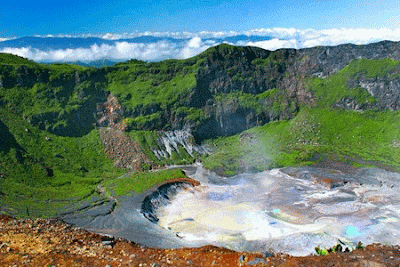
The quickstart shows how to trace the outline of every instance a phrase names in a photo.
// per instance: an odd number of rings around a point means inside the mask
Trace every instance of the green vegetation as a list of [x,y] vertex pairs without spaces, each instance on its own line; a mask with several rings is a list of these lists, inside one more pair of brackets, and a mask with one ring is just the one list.
[[[347,87],[349,80],[359,75],[363,75],[367,77],[392,77],[398,70],[399,62],[388,59],[376,60],[359,59],[354,61],[334,75],[327,79],[317,78],[308,78],[305,83],[317,98],[317,107],[301,106],[299,111],[295,117],[288,121],[271,122],[263,126],[253,128],[235,136],[218,138],[207,142],[214,148],[215,153],[203,158],[204,166],[226,175],[232,175],[244,170],[263,170],[277,167],[314,164],[316,160],[326,157],[336,160],[349,162],[356,166],[380,166],[400,170],[400,155],[399,151],[400,143],[400,112],[384,110],[380,111],[376,110],[356,111],[334,108],[334,104],[346,97],[353,97],[359,104],[370,103],[376,103],[377,99],[373,97],[365,90],[361,88],[351,88]],[[235,99],[240,99],[240,103],[245,106],[257,105],[262,98],[258,95],[247,95],[243,93],[236,93]],[[273,103],[278,109],[283,100],[276,99]],[[231,99],[230,95],[224,97],[224,101]]]
[[361,112],[324,108],[313,108],[303,107],[295,118],[289,121],[274,122],[258,127],[253,128],[235,136],[221,138],[211,141],[214,147],[215,153],[203,159],[205,167],[216,170],[222,167],[226,171],[233,173],[245,169],[250,169],[262,170],[271,168],[295,165],[312,164],[315,155],[330,155],[338,160],[349,161],[354,164],[369,165],[382,164],[400,170],[400,155],[399,151],[400,135],[400,112],[384,111],[380,112],[372,111]]
[[399,72],[399,67],[400,61],[394,61],[390,59],[371,60],[363,59],[359,59],[353,61],[338,72],[327,79],[319,78],[309,78],[306,82],[307,85],[316,97],[318,103],[322,106],[330,106],[346,97],[350,97],[356,100],[357,104],[376,103],[378,100],[372,96],[365,90],[360,87],[350,88],[348,86],[349,81],[353,79],[357,79],[362,76],[369,78],[372,78],[388,76],[392,76],[395,71]]
[[232,45],[225,43],[223,43],[218,45],[207,49],[205,52],[198,55],[193,58],[201,58],[205,57],[210,54],[216,53],[220,53],[225,55],[228,56],[234,51],[241,51],[241,48],[237,46]]
[[325,256],[329,254],[328,250],[324,248],[324,249],[319,248],[321,247],[315,247],[315,250],[318,255]]
[[185,122],[196,124],[200,123],[200,121],[204,120],[207,116],[203,110],[202,109],[190,107],[181,106],[176,109],[175,114],[176,114],[180,117],[182,117]]
[[382,77],[386,76],[394,72],[398,72],[399,70],[400,61],[396,61],[389,58],[372,60],[364,59],[358,59],[353,61],[340,72],[345,73],[351,76],[359,76],[364,75],[369,78]]
[[17,56],[10,54],[4,53],[0,53],[0,64],[5,65],[38,65],[37,63],[31,60]]
[[78,202],[98,195],[97,186],[105,179],[121,175],[124,171],[113,167],[113,162],[104,154],[98,131],[92,131],[88,135],[78,138],[57,136],[45,131],[39,130],[20,118],[0,108],[0,130],[2,142],[0,152],[0,185],[1,191],[0,206],[5,206],[8,213],[24,216],[54,216],[64,205]]
[[255,65],[261,66],[265,66],[271,65],[269,66],[278,65],[285,62],[283,62],[283,61],[279,56],[277,52],[273,52],[266,58],[260,58],[254,59],[251,63]]
[[[321,249],[318,245],[318,247],[315,247],[315,250],[318,255],[325,256],[330,254],[331,253],[338,253],[343,252],[343,248],[341,244],[336,244],[331,248],[327,249],[325,248]],[[350,249],[346,248],[345,252],[349,252],[349,250]]]
[[[96,102],[92,102],[94,98],[105,98],[104,83],[101,79],[88,79],[83,77],[96,77],[97,69],[79,66],[62,64],[53,64],[49,65],[37,64],[25,64],[19,63],[15,65],[3,64],[0,65],[0,79],[4,88],[0,88],[0,97],[8,111],[20,115],[32,124],[37,126],[41,129],[50,131],[57,134],[72,136],[81,136],[86,134],[93,129],[94,118],[92,114],[87,114],[88,110],[94,114]],[[77,126],[81,121],[77,118],[86,119],[91,119],[92,123]],[[22,58],[17,57],[14,61],[19,62]]]
[[228,176],[236,174],[239,171],[247,170],[248,171],[259,171],[271,168],[277,167],[277,160],[284,155],[284,151],[280,149],[280,135],[283,129],[287,129],[288,121],[283,121],[281,122],[272,122],[260,127],[255,127],[240,134],[229,137],[222,137],[212,140],[207,141],[208,145],[212,147],[214,151],[211,155],[203,157],[203,163],[206,168],[211,169]]
[[[347,246],[344,250],[341,244],[337,244],[332,247],[327,249],[325,248],[320,248],[320,246],[315,247],[315,250],[318,255],[325,256],[330,254],[331,253],[337,253],[346,252],[350,252],[350,250]],[[361,241],[359,241],[356,246],[355,249],[363,249],[364,246],[363,245]]]
[[187,60],[168,60],[160,62],[145,63],[145,62],[134,60],[124,63],[116,64],[113,71],[108,74],[109,85],[108,90],[116,96],[121,104],[126,108],[130,110],[140,107],[157,104],[162,107],[166,107],[175,104],[183,97],[191,92],[196,85],[195,74],[200,66],[194,58]]
[[142,193],[146,190],[162,182],[172,179],[178,178],[182,178],[186,177],[184,173],[179,169],[169,169],[165,170],[150,172],[136,172],[132,174],[127,177],[108,180],[106,184],[116,195],[126,195],[134,190],[137,193]]
[[[243,171],[256,171],[285,166],[310,165],[324,158],[349,162],[356,166],[377,166],[400,170],[400,111],[368,109],[379,101],[354,82],[361,78],[379,78],[392,79],[398,77],[400,62],[389,59],[373,60],[357,59],[329,78],[306,77],[301,82],[313,95],[316,102],[314,106],[300,102],[285,89],[270,89],[258,94],[246,93],[235,88],[227,93],[214,91],[206,92],[204,97],[214,99],[201,108],[190,102],[197,84],[197,77],[206,71],[204,63],[222,64],[228,80],[243,86],[257,77],[273,78],[274,72],[285,72],[279,51],[273,52],[266,58],[255,59],[244,67],[245,59],[233,60],[240,48],[224,44],[209,49],[204,53],[187,60],[168,60],[154,63],[132,60],[101,69],[63,64],[44,65],[12,55],[0,54],[0,207],[4,212],[25,216],[54,216],[66,206],[77,205],[81,202],[104,195],[103,187],[119,196],[134,191],[139,193],[165,180],[183,176],[177,169],[157,172],[140,172],[124,176],[125,170],[115,168],[111,159],[104,153],[99,134],[95,127],[96,104],[105,101],[108,91],[116,96],[124,111],[126,118],[122,118],[122,123],[127,129],[126,134],[138,141],[146,155],[157,165],[186,164],[193,163],[200,155],[191,156],[181,146],[166,157],[157,158],[153,152],[162,148],[158,140],[165,133],[141,129],[167,129],[176,122],[195,127],[216,115],[220,107],[230,107],[249,111],[253,117],[263,116],[268,119],[277,120],[230,137],[221,137],[204,142],[214,150],[213,154],[202,157],[204,166],[227,176]],[[345,110],[337,107],[347,98],[366,108],[362,111]],[[216,61],[214,52],[221,53],[228,61]],[[259,73],[268,73],[265,77]]]
[[272,107],[273,102],[278,99],[278,89],[271,89],[259,94],[253,95],[255,94],[245,93],[241,91],[234,91],[230,93],[224,93],[218,94],[214,96],[214,100],[218,103],[220,103],[225,106],[230,105],[238,105],[241,107],[255,110],[257,114],[267,110]]
[[178,147],[179,152],[173,151],[171,156],[168,155],[166,158],[162,158],[158,159],[153,152],[153,150],[158,150],[163,149],[159,146],[158,140],[164,134],[160,132],[150,131],[139,131],[135,130],[127,132],[128,136],[136,140],[140,145],[143,151],[152,161],[161,166],[176,164],[190,164],[194,162],[200,155],[194,154],[194,157],[190,156],[180,144]]
[[202,60],[199,56],[194,58],[183,60],[169,60],[158,62],[147,63],[136,60],[132,60],[125,63],[120,63],[110,68],[107,76],[108,82],[107,88],[117,99],[127,113],[133,112],[143,114],[131,120],[126,121],[129,129],[139,129],[160,128],[164,126],[162,120],[162,115],[167,112],[176,116],[188,123],[197,124],[206,117],[201,109],[188,106],[188,98],[192,93],[197,84],[196,75],[200,67]]
[[[131,174],[127,177],[119,178],[126,170],[115,168],[112,161],[103,151],[98,131],[94,130],[82,137],[64,137],[55,135],[43,130],[39,130],[17,116],[5,110],[0,108],[0,134],[2,142],[0,148],[0,204],[6,213],[27,217],[52,217],[64,210],[66,206],[72,206],[79,207],[80,203],[102,195],[99,186],[104,187],[118,195],[125,194],[133,190],[140,193],[153,186],[168,179],[184,177],[183,172],[177,169],[153,172],[140,172]],[[154,142],[158,135],[151,132],[142,132],[135,135],[145,137],[150,142]],[[170,159],[171,164],[175,161]]]

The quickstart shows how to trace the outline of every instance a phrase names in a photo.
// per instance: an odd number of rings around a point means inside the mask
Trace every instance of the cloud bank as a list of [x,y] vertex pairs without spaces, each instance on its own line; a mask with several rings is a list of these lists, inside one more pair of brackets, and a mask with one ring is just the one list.
[[[265,28],[239,32],[210,32],[206,31],[194,33],[186,32],[153,32],[117,34],[108,33],[100,36],[87,35],[83,36],[72,36],[62,35],[40,36],[44,42],[49,38],[68,38],[72,41],[90,37],[96,37],[109,42],[100,44],[94,43],[88,47],[57,49],[38,49],[28,45],[7,47],[1,47],[0,52],[14,54],[40,62],[66,62],[81,61],[85,62],[104,59],[122,61],[134,58],[146,61],[157,61],[165,59],[182,59],[191,57],[219,43],[224,42],[234,45],[246,45],[259,47],[269,50],[274,50],[282,48],[304,48],[316,46],[338,45],[347,43],[364,44],[385,40],[400,41],[400,29],[393,30],[384,28],[378,29],[337,29],[315,30],[311,29],[303,30],[292,28]],[[158,37],[151,39],[131,39],[139,37]],[[0,39],[0,44],[10,40]],[[19,39],[15,37],[14,41]]]

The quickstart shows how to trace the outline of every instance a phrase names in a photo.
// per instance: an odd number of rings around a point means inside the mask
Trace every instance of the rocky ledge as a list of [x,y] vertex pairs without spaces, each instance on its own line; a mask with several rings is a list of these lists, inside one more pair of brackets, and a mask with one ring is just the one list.
[[162,183],[158,186],[157,190],[153,191],[150,195],[146,196],[142,203],[141,212],[145,218],[149,220],[154,223],[158,222],[159,219],[157,218],[156,211],[158,208],[169,203],[171,197],[177,194],[179,191],[188,187],[192,187],[199,186],[201,183],[191,178],[187,177],[185,178],[177,178],[166,181]]
[[163,249],[148,248],[125,240],[109,236],[94,234],[55,219],[17,220],[13,218],[0,215],[0,266],[7,266],[151,266],[398,266],[400,262],[400,246],[391,247],[378,244],[371,245],[351,252],[338,252],[323,256],[312,255],[305,257],[293,257],[288,255],[267,252],[261,253],[255,253],[237,252],[212,246],[207,246],[199,248]]

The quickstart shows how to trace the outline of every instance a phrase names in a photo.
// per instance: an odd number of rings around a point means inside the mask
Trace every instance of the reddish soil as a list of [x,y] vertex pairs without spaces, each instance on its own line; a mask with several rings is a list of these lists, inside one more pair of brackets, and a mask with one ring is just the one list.
[[326,256],[293,257],[288,255],[274,253],[268,257],[257,253],[237,252],[212,246],[197,248],[171,249],[159,249],[149,248],[124,240],[91,233],[54,219],[18,220],[5,216],[0,216],[0,266],[132,266],[275,266],[396,266],[400,265],[400,247],[396,246],[372,245],[346,253],[332,253]]
[[123,110],[121,106],[113,95],[109,94],[106,102],[97,104],[97,126],[100,127],[100,137],[105,153],[111,158],[112,158],[116,167],[130,169],[134,171],[138,171],[142,170],[144,165],[147,167],[158,168],[143,152],[138,142],[124,134],[124,126],[121,121],[123,117]]
[[105,153],[113,160],[116,167],[130,169],[136,171],[142,170],[143,164],[156,168],[155,164],[145,155],[140,146],[135,140],[130,138],[123,133],[125,132],[116,128],[100,128],[100,136],[103,146]]
[[156,186],[159,187],[165,184],[173,183],[178,182],[186,183],[192,185],[193,187],[198,186],[200,186],[200,182],[192,178],[188,177],[183,177],[179,178],[176,178],[170,179],[161,183]]

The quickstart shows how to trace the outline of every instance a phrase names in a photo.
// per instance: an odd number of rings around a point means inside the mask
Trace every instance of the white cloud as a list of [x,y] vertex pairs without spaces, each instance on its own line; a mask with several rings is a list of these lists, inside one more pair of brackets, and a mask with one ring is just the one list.
[[117,42],[113,45],[101,44],[103,45],[93,45],[89,48],[63,49],[44,51],[28,47],[14,48],[5,48],[0,51],[4,53],[9,53],[35,60],[41,62],[55,61],[59,62],[78,61],[92,61],[106,58],[112,60],[128,60],[133,58],[148,61],[156,61],[171,58],[187,58],[196,55],[211,46],[204,44],[199,37],[191,39],[185,46],[179,48],[176,44],[166,41],[162,41],[155,43],[151,43],[147,44],[139,43]]
[[384,28],[381,29],[334,29],[322,30],[316,34],[315,33],[311,36],[305,36],[304,41],[302,45],[304,47],[310,47],[318,45],[335,45],[347,43],[360,44],[366,44],[383,40],[400,41],[400,29],[393,30]]
[[280,28],[276,28],[272,29],[257,29],[246,32],[248,35],[269,36],[273,38],[271,41],[263,41],[246,44],[256,46],[266,49],[271,50],[282,48],[306,48],[316,46],[331,46],[348,43],[359,44],[366,44],[385,40],[400,41],[400,29],[389,29],[385,28],[377,29],[347,29],[349,28],[317,30],[309,29],[303,30]]
[[[155,61],[172,58],[181,59],[191,57],[203,51],[212,46],[217,44],[217,38],[232,37],[239,35],[257,36],[268,39],[254,42],[240,40],[232,45],[247,45],[259,47],[269,50],[275,50],[281,48],[303,48],[316,46],[337,45],[346,43],[363,44],[385,40],[400,41],[400,29],[390,29],[386,28],[376,29],[355,29],[343,28],[319,30],[309,29],[302,30],[293,28],[261,28],[241,32],[231,31],[227,32],[223,31],[219,32],[205,31],[196,33],[186,32],[137,32],[117,34],[107,33],[97,37],[109,40],[114,40],[113,44],[92,45],[91,47],[87,48],[49,50],[40,50],[28,47],[12,48],[3,48],[0,52],[10,53],[18,55],[38,61],[91,61],[106,58],[112,60],[127,60],[133,58],[148,61]],[[123,41],[117,41],[126,38],[138,37],[139,36],[150,36],[175,38],[174,43],[167,39],[152,43],[131,43]],[[54,35],[57,37],[88,37],[93,35],[72,36],[66,35]],[[5,38],[0,38],[0,42],[6,40]],[[42,36],[43,37],[52,37],[52,35]]]
[[214,44],[211,43],[209,42],[204,43],[200,37],[194,37],[185,45],[180,54],[179,58],[187,58],[192,57],[202,52]]
[[[365,29],[361,28],[357,29],[345,28],[339,28],[320,30],[308,29],[302,30],[291,28],[274,28],[270,29],[266,29],[256,29],[244,32],[248,35],[265,36],[269,36],[276,39],[289,41],[293,43],[296,41],[298,48],[310,47],[320,45],[335,45],[347,43],[360,44],[365,44],[385,40],[400,41],[400,29],[390,29],[386,28],[376,29]],[[281,44],[286,45],[286,42]],[[282,46],[283,49],[286,46]]]
[[254,46],[262,48],[268,50],[276,50],[282,48],[298,48],[297,46],[297,42],[295,39],[287,40],[280,40],[276,38],[273,38],[275,39],[264,41],[253,42],[249,42],[245,45],[252,46]]

